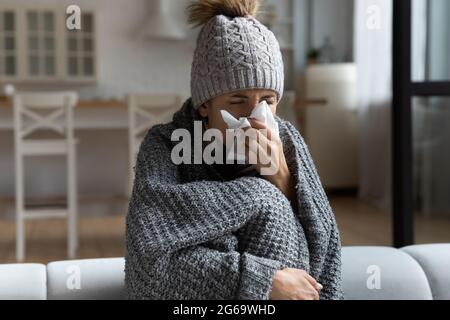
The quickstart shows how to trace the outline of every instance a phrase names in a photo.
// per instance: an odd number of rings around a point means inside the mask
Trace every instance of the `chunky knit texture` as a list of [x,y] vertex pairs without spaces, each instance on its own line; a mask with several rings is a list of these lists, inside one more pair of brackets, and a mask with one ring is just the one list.
[[298,131],[289,123],[277,117],[286,158],[291,172],[295,177],[298,206],[298,213],[294,212],[288,199],[272,184],[260,176],[248,176],[226,179],[214,165],[198,164],[174,165],[171,160],[171,149],[177,142],[171,142],[171,135],[174,129],[183,128],[193,133],[193,121],[201,119],[189,98],[175,115],[171,123],[154,126],[147,134],[140,148],[135,169],[135,180],[126,223],[126,247],[125,282],[129,299],[268,299],[275,271],[287,267],[303,269],[310,274],[324,286],[320,299],[341,299],[341,244],[336,222],[307,147]]
[[230,18],[223,15],[216,15],[201,29],[198,39],[191,70],[191,91],[194,109],[213,98],[232,91],[257,88],[273,90],[278,94],[279,101],[283,94],[284,73],[282,56],[278,42],[273,33],[252,16]]

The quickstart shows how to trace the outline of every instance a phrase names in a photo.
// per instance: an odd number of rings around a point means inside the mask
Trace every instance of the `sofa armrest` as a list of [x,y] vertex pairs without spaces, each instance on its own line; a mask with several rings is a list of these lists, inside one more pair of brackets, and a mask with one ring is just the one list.
[[0,300],[44,300],[47,298],[46,277],[46,266],[41,264],[33,264],[8,264],[0,265]]
[[411,256],[400,250],[388,247],[378,247],[363,246],[359,247],[344,247],[342,251],[344,298],[350,300],[427,300],[432,299],[431,292],[427,278],[421,267]]
[[425,273],[431,288],[433,299],[440,300],[450,300],[450,244],[428,244],[424,245],[415,245],[402,248],[401,250],[413,257],[421,266]]

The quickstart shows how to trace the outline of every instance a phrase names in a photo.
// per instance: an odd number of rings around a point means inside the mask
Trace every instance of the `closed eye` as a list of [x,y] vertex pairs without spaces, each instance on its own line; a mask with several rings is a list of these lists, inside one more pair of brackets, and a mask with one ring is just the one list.
[[273,98],[267,98],[269,99],[263,99],[270,105],[275,103],[275,99]]
[[243,99],[242,101],[231,101],[230,104],[232,105],[243,104],[244,103]]
[[276,99],[274,95],[267,95],[262,97],[260,102],[265,101],[270,105],[276,103]]

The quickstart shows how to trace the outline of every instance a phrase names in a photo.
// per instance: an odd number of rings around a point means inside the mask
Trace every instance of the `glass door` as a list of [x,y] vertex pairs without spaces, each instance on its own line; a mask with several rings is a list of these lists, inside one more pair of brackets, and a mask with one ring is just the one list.
[[449,28],[450,1],[444,0],[403,0],[394,2],[394,43],[393,60],[394,64],[393,103],[393,199],[394,221],[394,245],[398,247],[415,243],[437,243],[450,241],[450,38]]

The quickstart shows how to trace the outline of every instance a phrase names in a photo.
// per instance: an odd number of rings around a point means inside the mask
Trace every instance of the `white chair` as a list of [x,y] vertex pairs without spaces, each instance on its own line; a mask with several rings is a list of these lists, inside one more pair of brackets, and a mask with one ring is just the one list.
[[141,143],[147,131],[154,125],[169,122],[176,110],[180,108],[181,101],[182,97],[178,95],[162,94],[129,94],[128,99],[129,129],[129,169],[128,194],[131,195],[134,178],[134,167],[139,149]]
[[[23,93],[13,95],[14,117],[15,154],[16,170],[15,174],[16,182],[16,259],[22,262],[25,258],[25,220],[30,219],[65,218],[68,224],[68,258],[74,258],[78,242],[77,235],[77,215],[76,166],[75,162],[76,156],[75,142],[73,131],[73,111],[78,99],[77,92],[49,92]],[[67,206],[63,208],[53,208],[27,209],[25,205],[24,164],[25,156],[67,156]],[[42,133],[42,129],[55,131],[59,137],[52,139],[41,139],[30,137],[37,131]]]

